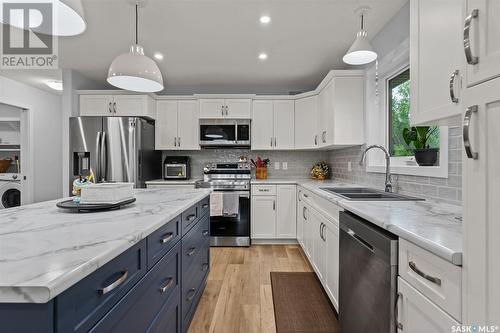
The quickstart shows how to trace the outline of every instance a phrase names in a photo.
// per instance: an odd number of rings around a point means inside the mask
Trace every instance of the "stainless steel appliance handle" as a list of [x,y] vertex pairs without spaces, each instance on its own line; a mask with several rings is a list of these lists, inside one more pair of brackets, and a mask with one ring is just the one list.
[[399,321],[399,306],[398,308],[400,298],[403,298],[403,294],[400,292],[398,292],[397,295],[395,304],[394,313],[395,321],[399,330],[403,330],[404,328],[403,324]]
[[372,245],[356,234],[353,230],[349,229],[348,228],[347,232],[349,235],[357,241],[363,246],[372,252],[374,252],[374,249]]
[[238,194],[240,198],[250,198],[250,192],[248,191],[219,191],[215,190],[215,192],[219,192],[234,193]]
[[169,277],[166,281],[167,281],[165,285],[164,286],[160,288],[160,292],[163,293],[165,293],[172,285],[174,281],[173,277]]
[[99,131],[98,133],[97,131],[96,142],[96,150],[95,148],[96,156],[96,161],[97,169],[95,170],[94,181],[97,182],[100,180],[101,174],[101,170],[100,151],[100,146],[101,134],[103,134]]
[[109,285],[99,290],[100,295],[104,295],[110,292],[116,288],[120,285],[127,279],[128,275],[128,271],[123,271],[119,278]]
[[455,95],[455,88],[454,90],[455,84],[455,80],[456,78],[459,74],[459,70],[455,70],[452,74],[450,78],[449,85],[449,90],[451,101],[454,103],[458,103],[459,101],[459,100]]
[[106,136],[106,132],[102,132],[101,136],[100,153],[100,166],[101,172],[100,177],[100,181],[105,181],[107,177],[107,149]]
[[471,24],[473,19],[478,17],[478,9],[473,9],[470,15],[467,16],[464,23],[463,36],[464,49],[466,58],[468,64],[473,65],[477,64],[479,60],[477,56],[473,56],[471,48],[470,39],[470,32]]
[[438,285],[439,286],[441,286],[442,283],[440,278],[434,277],[427,274],[420,270],[413,261],[410,261],[408,264],[411,269],[417,274],[427,280]]
[[169,242],[173,237],[173,233],[171,232],[170,232],[165,235],[164,236],[160,241],[162,244]]
[[472,150],[470,140],[470,125],[472,114],[478,112],[478,105],[474,105],[467,108],[465,114],[463,125],[463,138],[464,146],[466,154],[469,159],[478,159],[478,153],[473,151]]

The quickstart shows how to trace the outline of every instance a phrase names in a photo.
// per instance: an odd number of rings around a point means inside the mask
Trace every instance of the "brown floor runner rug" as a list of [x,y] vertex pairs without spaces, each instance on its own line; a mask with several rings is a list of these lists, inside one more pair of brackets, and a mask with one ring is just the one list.
[[300,332],[340,332],[339,324],[334,310],[319,282],[315,274],[310,272],[271,272],[271,281],[274,307],[277,333]]

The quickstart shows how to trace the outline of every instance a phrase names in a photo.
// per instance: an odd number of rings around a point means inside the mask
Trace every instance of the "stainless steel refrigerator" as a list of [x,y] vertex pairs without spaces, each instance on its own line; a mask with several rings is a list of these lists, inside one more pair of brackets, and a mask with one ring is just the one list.
[[162,160],[161,151],[155,151],[155,129],[154,122],[136,117],[75,117],[70,119],[70,188],[74,179],[82,175],[87,175],[91,170],[94,174],[97,182],[133,182],[138,189],[146,186],[144,181],[161,178],[162,166]]

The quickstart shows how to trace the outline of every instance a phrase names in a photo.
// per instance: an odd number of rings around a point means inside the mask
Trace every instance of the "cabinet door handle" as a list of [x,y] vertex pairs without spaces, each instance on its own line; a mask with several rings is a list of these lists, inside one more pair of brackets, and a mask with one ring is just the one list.
[[318,135],[315,135],[314,141],[316,146],[318,143]]
[[428,275],[420,270],[416,265],[414,262],[410,261],[408,264],[411,269],[417,274],[427,280],[438,285],[439,286],[441,286],[441,279],[439,278]]
[[209,266],[208,263],[203,263],[205,264],[202,264],[201,270],[203,271],[207,271]]
[[196,215],[194,214],[190,214],[192,215],[188,215],[186,219],[188,221],[193,221],[196,217]]
[[188,290],[187,294],[188,296],[186,297],[186,301],[190,302],[194,297],[196,293],[196,289],[194,288],[192,288]]
[[204,209],[208,208],[208,204],[203,204],[202,207]]
[[109,102],[108,109],[110,113],[114,112],[112,110],[112,102]]
[[466,153],[467,157],[470,159],[478,159],[478,154],[477,152],[473,152],[471,147],[470,140],[470,124],[471,118],[473,113],[477,113],[478,111],[478,105],[475,105],[468,107],[465,113],[464,121],[463,126],[463,138],[464,146]]
[[174,147],[178,146],[177,145],[177,137],[174,137]]
[[305,198],[308,198],[308,195],[304,193],[305,194],[303,194]]
[[128,271],[125,270],[120,276],[119,278],[112,283],[105,287],[99,290],[100,294],[103,295],[104,295],[110,292],[122,284],[127,279],[128,275]]
[[273,200],[273,210],[276,210],[276,202],[277,201]]
[[326,131],[323,131],[322,136],[322,142],[325,143],[326,143]]
[[169,242],[173,237],[173,233],[171,232],[167,233],[160,241],[160,243],[164,244]]
[[306,213],[306,209],[307,209],[304,205],[303,210],[303,216],[304,220],[308,221],[307,220]]
[[117,108],[117,103],[115,102],[113,102],[113,113],[116,114]]
[[399,330],[403,330],[404,328],[403,324],[399,321],[399,309],[398,304],[399,306],[399,300],[403,298],[403,294],[400,292],[398,292],[395,304],[394,312],[395,322],[397,323],[397,327]]
[[221,105],[221,115],[224,116],[224,107],[225,106]]
[[226,116],[230,115],[228,113],[228,107],[226,104],[225,108],[226,112]]
[[202,233],[203,236],[208,236],[209,232],[208,230],[204,230]]
[[323,223],[322,232],[322,237],[323,241],[327,242],[326,241],[326,236],[324,230],[325,232],[326,224]]
[[270,146],[273,147],[273,139],[271,136],[270,141]]
[[165,285],[164,286],[160,288],[160,292],[163,293],[165,293],[172,285],[174,281],[173,277],[169,277],[166,281],[167,281]]
[[452,74],[450,78],[449,85],[449,89],[450,97],[452,102],[457,104],[459,101],[459,100],[455,95],[455,88],[454,90],[455,84],[455,80],[458,75],[459,75],[459,70],[455,70]]
[[178,137],[178,145],[180,148],[181,144],[181,137]]
[[192,256],[196,253],[196,249],[197,248],[193,247],[189,249],[186,254],[188,255],[186,256]]
[[464,23],[463,36],[464,49],[466,58],[468,64],[473,65],[477,64],[479,60],[477,56],[473,56],[471,48],[470,39],[470,32],[471,24],[473,19],[478,17],[478,9],[473,9],[470,15],[467,16]]

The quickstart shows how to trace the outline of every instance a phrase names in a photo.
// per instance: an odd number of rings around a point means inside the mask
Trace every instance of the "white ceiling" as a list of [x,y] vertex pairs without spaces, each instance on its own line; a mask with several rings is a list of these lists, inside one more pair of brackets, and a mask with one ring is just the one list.
[[[372,9],[367,16],[367,28],[371,38],[391,19],[407,0],[193,0],[148,0],[146,7],[139,10],[139,40],[148,55],[158,52],[164,53],[164,60],[158,62],[164,78],[166,88],[162,93],[278,93],[313,88],[331,68],[346,68],[341,59],[352,42],[359,27],[358,19],[353,10],[363,5],[369,5]],[[88,29],[82,35],[59,39],[60,67],[72,68],[99,82],[105,82],[108,67],[115,56],[128,51],[134,37],[134,12],[129,0],[83,0]],[[269,15],[273,21],[265,27],[260,24],[259,17],[264,14]],[[259,61],[256,56],[262,51],[268,53],[269,58],[265,61]]]

